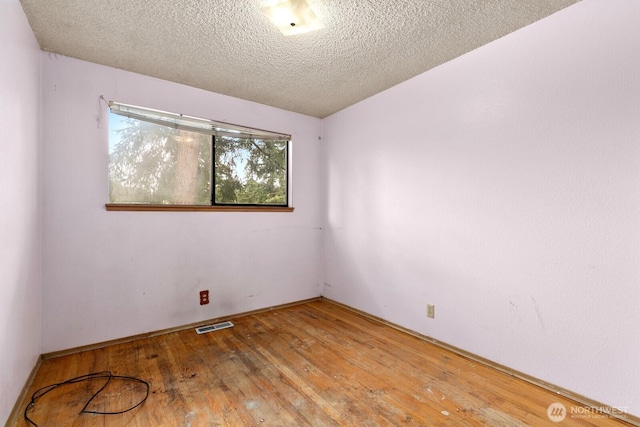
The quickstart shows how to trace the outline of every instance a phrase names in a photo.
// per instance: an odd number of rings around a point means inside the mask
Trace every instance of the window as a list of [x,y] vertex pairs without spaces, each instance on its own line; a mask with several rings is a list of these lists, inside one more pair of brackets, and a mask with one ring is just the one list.
[[109,129],[109,199],[111,204],[152,205],[226,206],[288,206],[288,148],[290,136],[181,115],[110,102]]

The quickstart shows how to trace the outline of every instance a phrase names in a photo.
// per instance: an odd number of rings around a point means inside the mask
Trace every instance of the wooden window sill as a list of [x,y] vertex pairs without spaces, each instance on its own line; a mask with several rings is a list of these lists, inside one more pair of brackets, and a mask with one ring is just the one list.
[[286,213],[295,211],[293,207],[277,206],[238,206],[228,205],[224,206],[218,205],[176,205],[154,204],[117,204],[109,203],[105,205],[107,211],[151,211],[174,212],[260,212],[284,212]]

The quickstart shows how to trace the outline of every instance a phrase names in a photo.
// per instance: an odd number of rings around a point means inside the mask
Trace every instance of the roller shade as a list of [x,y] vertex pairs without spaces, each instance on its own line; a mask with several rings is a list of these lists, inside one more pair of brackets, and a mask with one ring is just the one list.
[[140,107],[109,101],[109,106],[112,113],[131,118],[173,128],[212,135],[246,139],[250,139],[287,141],[291,141],[291,135],[262,130],[221,122],[174,113]]

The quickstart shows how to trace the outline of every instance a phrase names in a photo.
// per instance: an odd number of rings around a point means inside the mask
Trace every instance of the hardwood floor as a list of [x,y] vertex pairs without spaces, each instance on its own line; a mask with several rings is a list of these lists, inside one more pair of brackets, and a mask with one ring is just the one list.
[[[330,302],[318,301],[234,319],[234,328],[198,335],[192,329],[45,360],[37,373],[28,396],[41,387],[93,372],[110,371],[115,375],[138,377],[150,384],[148,399],[137,408],[119,415],[78,414],[83,406],[106,381],[102,378],[61,386],[41,398],[29,412],[29,417],[40,426],[398,426],[542,426],[546,425],[621,426],[628,424],[606,417],[572,418],[570,413],[562,423],[552,423],[547,416],[548,405],[561,402],[568,410],[578,404],[491,368],[474,362],[412,336],[362,317]],[[115,377],[90,404],[89,409],[116,412],[134,405],[146,395],[144,385]],[[29,425],[21,419],[15,426]]]

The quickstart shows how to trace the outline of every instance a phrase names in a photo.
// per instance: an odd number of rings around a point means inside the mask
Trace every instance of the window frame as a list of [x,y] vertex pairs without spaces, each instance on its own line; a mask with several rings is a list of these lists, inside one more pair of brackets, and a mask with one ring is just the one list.
[[[285,155],[284,164],[286,165],[285,176],[286,187],[285,196],[285,204],[262,204],[240,203],[223,203],[215,201],[216,182],[215,179],[216,175],[215,166],[215,147],[216,135],[212,135],[211,146],[211,170],[212,174],[211,181],[211,206],[234,206],[257,207],[289,207],[289,200],[290,196],[289,192],[290,182],[290,177],[289,173],[290,167],[289,162],[290,140],[285,141]],[[258,139],[257,137],[252,139]]]
[[[189,116],[109,101],[110,113],[169,127],[187,130],[193,132],[210,135],[211,154],[211,173],[210,204],[206,205],[167,204],[147,203],[117,203],[109,202],[105,204],[106,211],[150,211],[183,212],[203,211],[212,212],[293,212],[295,208],[291,207],[291,184],[290,163],[291,135],[279,133]],[[285,179],[286,187],[284,204],[221,203],[215,201],[216,188],[215,183],[215,144],[216,136],[244,139],[285,141]]]

